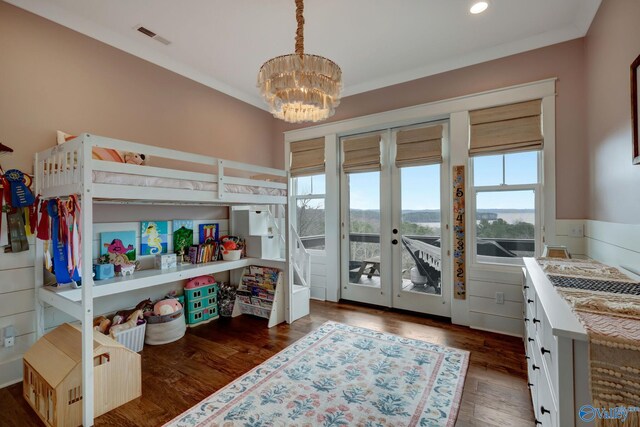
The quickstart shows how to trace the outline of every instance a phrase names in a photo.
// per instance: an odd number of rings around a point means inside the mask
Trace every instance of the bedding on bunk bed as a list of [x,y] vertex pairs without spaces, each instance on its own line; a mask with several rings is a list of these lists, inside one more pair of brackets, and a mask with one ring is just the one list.
[[[199,191],[217,191],[218,185],[217,183],[192,180],[168,178],[101,171],[93,171],[93,182],[96,183],[120,185],[128,185],[142,187],[156,187],[161,188],[184,189]],[[225,192],[232,193],[264,195],[277,196],[287,196],[286,189],[269,188],[265,187],[234,184],[224,184]]]

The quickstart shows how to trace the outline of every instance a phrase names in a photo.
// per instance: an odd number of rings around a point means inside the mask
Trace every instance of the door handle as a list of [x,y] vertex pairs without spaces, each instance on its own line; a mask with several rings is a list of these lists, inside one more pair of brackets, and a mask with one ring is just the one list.
[[399,244],[398,243],[398,240],[397,239],[393,239],[391,243],[395,245]]

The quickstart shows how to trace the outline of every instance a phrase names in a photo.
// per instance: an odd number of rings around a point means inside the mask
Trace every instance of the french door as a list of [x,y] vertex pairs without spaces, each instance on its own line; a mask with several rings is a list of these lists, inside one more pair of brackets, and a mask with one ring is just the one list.
[[380,154],[381,170],[348,173],[341,172],[341,298],[387,307],[392,307],[418,312],[450,317],[451,282],[448,219],[449,169],[447,165],[447,125],[443,125],[443,163],[437,163],[403,167],[397,167],[395,160],[397,148],[396,137],[399,129],[389,129],[381,133]]

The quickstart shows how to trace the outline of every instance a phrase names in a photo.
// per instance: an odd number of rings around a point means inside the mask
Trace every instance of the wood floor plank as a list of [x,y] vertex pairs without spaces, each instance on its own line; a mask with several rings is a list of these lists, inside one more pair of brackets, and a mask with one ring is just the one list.
[[[161,346],[145,346],[142,355],[143,396],[96,419],[95,426],[159,426],[173,418],[318,327],[328,320],[340,322],[471,351],[470,363],[457,422],[457,427],[534,426],[533,413],[527,387],[522,339],[472,329],[452,324],[446,320],[350,303],[336,303],[312,301],[310,315],[290,325],[282,324],[267,330],[265,320],[246,316],[230,319],[223,318],[189,330],[184,338],[174,343]],[[0,390],[0,426],[41,426],[41,422],[21,396],[22,388],[21,383]]]

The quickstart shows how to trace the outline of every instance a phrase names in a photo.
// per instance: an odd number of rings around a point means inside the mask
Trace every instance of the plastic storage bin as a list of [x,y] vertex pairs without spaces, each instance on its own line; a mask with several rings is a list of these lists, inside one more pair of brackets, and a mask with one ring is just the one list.
[[146,320],[145,322],[131,329],[126,330],[116,333],[115,334],[115,340],[129,349],[135,352],[141,352],[144,346],[146,327]]

